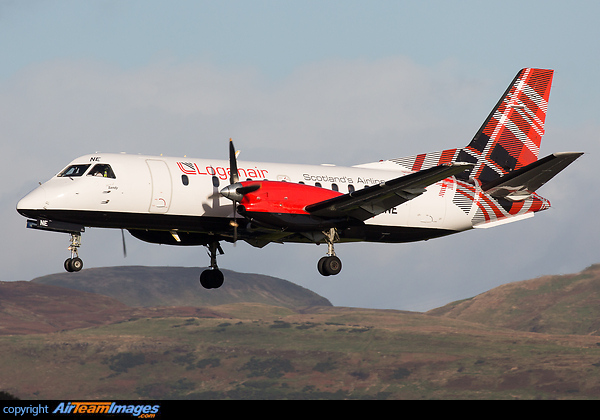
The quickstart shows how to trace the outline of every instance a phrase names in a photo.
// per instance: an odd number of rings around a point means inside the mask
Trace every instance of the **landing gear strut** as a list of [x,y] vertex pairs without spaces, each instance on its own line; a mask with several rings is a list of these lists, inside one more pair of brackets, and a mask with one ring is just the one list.
[[223,273],[219,269],[217,263],[217,252],[221,255],[225,254],[224,253],[218,241],[209,243],[208,247],[210,258],[210,268],[202,272],[200,278],[200,282],[203,287],[207,289],[212,289],[221,287],[224,281],[224,277]]
[[68,249],[71,253],[71,257],[65,260],[64,265],[65,270],[69,272],[76,272],[80,271],[83,267],[83,261],[79,258],[78,253],[78,249],[81,245],[81,233],[70,233],[70,239],[71,243]]
[[321,275],[326,276],[337,275],[341,271],[342,265],[341,261],[335,254],[334,246],[334,242],[339,241],[339,237],[335,228],[332,228],[328,231],[324,231],[325,239],[328,245],[328,250],[327,255],[323,257],[318,261],[317,266],[318,270]]

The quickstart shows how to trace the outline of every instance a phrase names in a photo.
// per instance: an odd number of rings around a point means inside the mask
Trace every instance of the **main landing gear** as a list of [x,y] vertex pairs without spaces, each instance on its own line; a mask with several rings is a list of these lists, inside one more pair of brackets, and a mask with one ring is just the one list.
[[210,268],[202,272],[200,276],[200,282],[203,287],[207,289],[215,289],[221,287],[224,281],[224,275],[219,269],[217,265],[217,252],[221,255],[225,254],[224,253],[218,241],[216,241],[211,243],[207,246],[209,251],[210,259]]
[[71,243],[68,249],[71,253],[71,257],[65,260],[64,267],[67,272],[76,272],[80,271],[83,267],[83,263],[82,259],[78,255],[78,249],[81,245],[81,233],[70,233],[70,239]]
[[339,241],[339,237],[335,228],[332,228],[328,231],[324,231],[325,239],[328,245],[328,250],[327,255],[323,257],[318,261],[317,266],[318,271],[321,275],[326,276],[337,275],[341,271],[342,265],[341,261],[335,254],[334,246],[334,242]]

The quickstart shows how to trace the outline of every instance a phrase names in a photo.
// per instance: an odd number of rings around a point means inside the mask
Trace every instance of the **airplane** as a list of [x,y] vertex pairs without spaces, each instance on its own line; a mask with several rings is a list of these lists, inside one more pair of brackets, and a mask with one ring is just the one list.
[[76,158],[57,174],[21,199],[16,206],[19,213],[28,218],[26,227],[69,234],[71,255],[63,264],[68,272],[81,271],[83,264],[78,252],[85,227],[108,228],[127,230],[137,239],[156,244],[205,246],[210,256],[210,266],[200,274],[200,283],[207,289],[219,288],[225,278],[217,263],[217,256],[223,253],[220,243],[242,240],[260,249],[270,243],[302,243],[327,244],[327,253],[317,262],[317,270],[324,276],[337,275],[343,266],[334,249],[336,243],[361,242],[401,243],[433,239],[476,228],[486,228],[526,219],[550,207],[550,202],[535,192],[584,153],[578,152],[555,153],[538,160],[554,70],[526,68],[520,70],[467,146],[352,166],[286,164],[237,161],[237,153],[230,138],[228,160],[135,155],[120,153],[93,153]]

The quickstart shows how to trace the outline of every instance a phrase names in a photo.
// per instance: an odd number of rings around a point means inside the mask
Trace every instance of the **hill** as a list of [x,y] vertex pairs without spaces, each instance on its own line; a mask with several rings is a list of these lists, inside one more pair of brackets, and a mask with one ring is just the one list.
[[[289,305],[242,302],[249,285],[243,285],[235,303],[197,307],[131,307],[114,298],[39,282],[0,282],[0,390],[20,398],[39,399],[462,399],[600,399],[600,341],[595,328],[600,265],[570,275],[545,277],[507,285],[424,314],[404,311],[334,307],[330,305],[289,307],[290,297],[272,297]],[[172,277],[159,267],[159,276],[145,270],[133,270],[143,278],[115,281],[111,270],[97,270],[96,287],[127,295],[138,293],[155,302],[192,302],[183,296],[190,286],[200,291],[195,273],[188,284],[177,285],[183,275]],[[74,285],[88,285],[80,276],[65,275]],[[126,271],[116,268],[117,275]]]
[[244,302],[260,303],[296,309],[314,306],[332,306],[327,299],[307,289],[285,280],[258,274],[245,274],[223,269],[225,281],[220,289],[204,289],[199,283],[200,268],[123,266],[85,269],[77,273],[58,273],[37,278],[31,281],[38,284],[53,285],[112,297],[131,307],[184,306],[202,307]]
[[107,297],[90,294],[48,285],[35,285],[29,282],[18,281],[20,282],[0,282],[0,334],[24,334],[50,332],[70,328],[77,328],[122,320],[122,314],[129,309],[126,305]]
[[22,281],[16,282],[0,282],[0,335],[52,333],[59,331],[105,325],[142,317],[152,318],[157,317],[180,316],[210,317],[219,315],[206,308],[181,307],[167,308],[132,308],[111,297],[55,286]]
[[187,316],[143,317],[110,324],[53,333],[0,337],[0,389],[20,398],[65,400],[158,399],[553,399],[600,398],[600,350],[597,337],[576,335],[564,336],[520,332],[452,319],[398,311],[332,307],[313,308],[302,314],[286,308],[253,303],[213,306],[218,317]]
[[522,331],[555,334],[567,334],[600,335],[600,264],[595,264],[578,273],[565,275],[544,276],[539,278],[506,284],[469,299],[458,301],[430,311],[426,314],[438,317],[449,318]]

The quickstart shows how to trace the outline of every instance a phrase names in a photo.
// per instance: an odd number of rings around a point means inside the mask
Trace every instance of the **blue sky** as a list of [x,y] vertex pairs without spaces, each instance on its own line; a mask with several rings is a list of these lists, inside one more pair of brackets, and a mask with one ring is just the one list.
[[211,60],[224,67],[252,66],[269,77],[282,77],[305,63],[334,58],[371,59],[400,55],[410,57],[419,64],[433,65],[443,60],[454,59],[479,71],[514,69],[526,61],[540,67],[577,66],[584,68],[595,60],[592,42],[597,34],[596,20],[599,5],[593,1],[576,1],[568,4],[558,1],[402,1],[384,0],[362,1],[351,0],[223,1],[91,0],[86,1],[68,0],[5,0],[0,3],[2,56],[10,59],[2,69],[3,77],[12,74],[30,63],[58,59],[82,59],[105,60],[127,68],[142,66],[164,55],[182,61]]
[[[24,280],[60,270],[66,254],[66,239],[59,235],[25,230],[25,220],[13,211],[17,200],[77,156],[98,150],[181,155],[216,158],[226,156],[226,140],[233,136],[245,159],[305,163],[349,165],[466,145],[519,68],[531,66],[556,69],[541,154],[571,150],[587,152],[583,159],[539,192],[550,199],[555,207],[530,221],[420,244],[384,246],[371,244],[339,246],[346,269],[335,279],[325,281],[316,274],[315,263],[323,252],[307,246],[270,245],[259,251],[242,244],[227,250],[220,263],[225,268],[276,275],[315,290],[339,305],[421,310],[477,294],[503,283],[545,274],[576,271],[600,260],[596,252],[600,227],[594,214],[597,207],[594,160],[599,148],[597,98],[600,94],[597,71],[600,59],[598,48],[600,5],[597,1],[332,1],[256,1],[0,0],[0,128],[7,173],[20,175],[2,186],[1,224],[11,248],[2,257],[3,272],[0,280]],[[129,240],[129,259],[120,258],[120,232],[91,230],[84,237],[83,255],[87,267],[118,264],[205,265],[205,251],[154,246]],[[365,288],[364,277],[380,279]],[[116,244],[106,250],[106,241]]]
[[[526,65],[553,69],[570,75],[572,94],[600,93],[594,85],[585,87],[573,81],[593,80],[599,54],[593,45],[598,33],[596,18],[600,6],[594,1],[576,1],[569,3],[558,1],[404,1],[383,0],[365,1],[348,0],[224,1],[91,0],[87,1],[67,0],[2,0],[0,4],[0,56],[4,57],[0,77],[6,79],[30,65],[55,60],[88,60],[105,62],[127,69],[139,68],[161,60],[169,60],[173,63],[206,62],[226,71],[252,69],[269,81],[285,78],[303,65],[334,59],[371,60],[400,56],[409,58],[419,65],[434,66],[449,61],[468,78],[485,74],[499,78]],[[592,113],[584,109],[567,115],[579,122],[582,115],[592,118]]]

